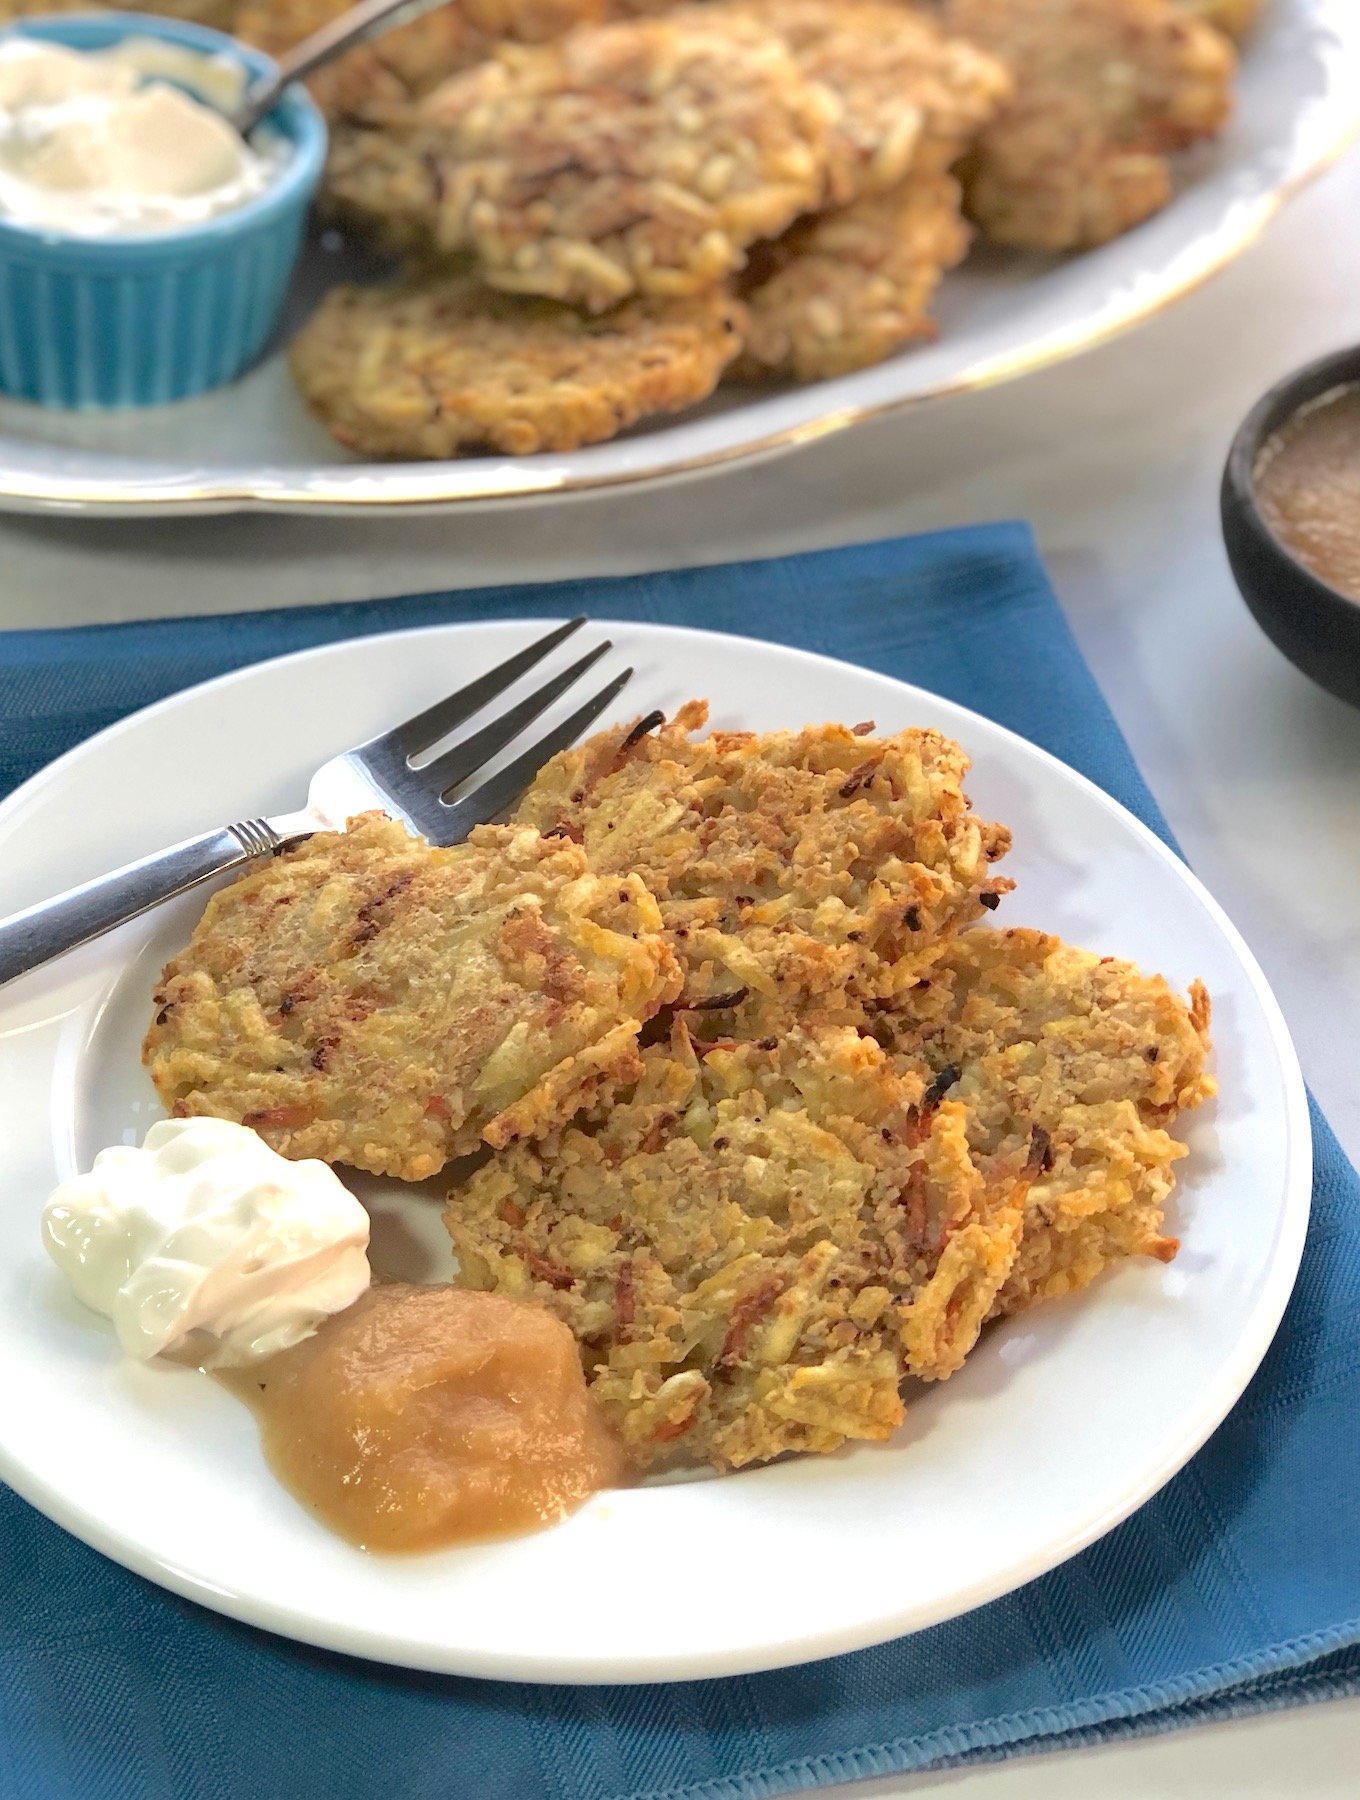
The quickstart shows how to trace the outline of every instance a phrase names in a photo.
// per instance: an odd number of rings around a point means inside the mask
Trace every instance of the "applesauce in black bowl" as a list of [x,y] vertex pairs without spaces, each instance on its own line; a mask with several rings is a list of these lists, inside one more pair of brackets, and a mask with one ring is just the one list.
[[1280,650],[1312,679],[1350,703],[1360,705],[1360,350],[1359,346],[1319,359],[1274,386],[1252,410],[1237,433],[1225,469],[1221,493],[1222,529],[1234,578],[1253,616]]

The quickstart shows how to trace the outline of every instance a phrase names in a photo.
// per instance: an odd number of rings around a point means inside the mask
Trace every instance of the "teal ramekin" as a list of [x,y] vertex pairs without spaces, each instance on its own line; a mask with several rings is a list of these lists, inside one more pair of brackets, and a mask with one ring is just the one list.
[[[97,238],[45,230],[0,217],[0,390],[41,405],[71,409],[143,408],[183,399],[234,380],[258,357],[276,327],[326,153],[326,129],[319,111],[301,88],[290,89],[267,121],[293,148],[273,183],[250,203],[199,224],[164,232]],[[230,55],[256,76],[273,72],[271,60],[217,31],[137,12],[28,18],[6,30],[84,50],[100,50],[130,36],[153,37],[197,51]]]

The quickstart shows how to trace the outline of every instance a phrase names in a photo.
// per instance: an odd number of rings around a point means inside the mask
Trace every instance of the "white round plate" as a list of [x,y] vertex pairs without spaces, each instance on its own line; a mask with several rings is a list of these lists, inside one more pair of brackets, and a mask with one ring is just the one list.
[[[1342,152],[1360,129],[1360,6],[1353,0],[1274,0],[1244,54],[1236,116],[1220,140],[1177,159],[1179,196],[1162,214],[1116,242],[1085,255],[1057,259],[980,250],[944,284],[939,302],[940,339],[854,375],[800,387],[724,389],[705,406],[574,453],[514,458],[490,456],[435,463],[366,463],[341,451],[301,406],[279,349],[243,381],[204,398],[167,408],[103,416],[52,411],[0,399],[0,507],[116,515],[249,510],[332,511],[438,508],[572,494],[710,471],[736,461],[775,454],[854,424],[943,396],[993,385],[1070,357],[1150,317],[1221,270],[1258,237],[1288,198]],[[286,329],[299,325],[322,290],[350,273],[337,256],[314,245],[300,273]]]
[[[1298,1269],[1310,1198],[1310,1137],[1301,1077],[1280,1013],[1249,951],[1192,874],[1148,831],[1084,778],[996,725],[917,689],[819,657],[709,633],[611,623],[618,655],[637,666],[628,698],[643,710],[709,694],[717,725],[768,728],[830,718],[933,726],[958,737],[974,757],[973,802],[1014,827],[1017,889],[1000,916],[1163,971],[1180,987],[1199,974],[1213,993],[1220,1100],[1187,1122],[1191,1152],[1169,1219],[1185,1245],[1175,1262],[1128,1265],[1089,1292],[993,1329],[958,1376],[919,1394],[893,1442],[719,1477],[601,1493],[558,1528],[517,1540],[406,1559],[367,1556],[326,1533],[266,1471],[250,1414],[207,1377],[179,1367],[121,1361],[107,1325],[72,1301],[39,1246],[38,1215],[45,1194],[108,1143],[138,1139],[161,1110],[137,1057],[155,976],[202,908],[194,896],[0,992],[0,1394],[0,1475],[53,1519],[113,1558],[214,1609],[317,1644],[391,1662],[479,1676],[570,1682],[677,1680],[775,1667],[868,1645],[956,1615],[1041,1574],[1117,1524],[1180,1468],[1235,1402],[1273,1336]],[[174,697],[114,727],[49,767],[0,807],[0,913],[219,821],[295,806],[313,766],[509,653],[542,626],[516,623],[442,628],[357,640],[258,666]],[[375,1215],[375,1260],[391,1273],[446,1279],[452,1267],[433,1192],[373,1180],[362,1187]]]

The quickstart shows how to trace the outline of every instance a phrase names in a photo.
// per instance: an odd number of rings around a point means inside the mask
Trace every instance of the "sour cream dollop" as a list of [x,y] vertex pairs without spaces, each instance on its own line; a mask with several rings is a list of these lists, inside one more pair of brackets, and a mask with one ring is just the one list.
[[210,1117],[157,1122],[148,1132],[143,1147],[115,1146],[98,1153],[92,1171],[57,1188],[42,1216],[43,1243],[84,1304],[113,1320],[122,1349],[138,1360],[185,1346],[191,1335],[203,1366],[227,1366],[261,1359],[309,1337],[324,1318],[349,1306],[370,1285],[368,1213],[324,1162],[285,1160],[244,1126]]
[[240,207],[265,190],[275,177],[287,146],[264,135],[259,149],[247,144],[217,109],[170,83],[169,77],[227,105],[243,83],[239,65],[150,39],[128,39],[106,52],[81,52],[53,43],[17,36],[0,41],[0,216],[29,226],[100,237],[174,230]]

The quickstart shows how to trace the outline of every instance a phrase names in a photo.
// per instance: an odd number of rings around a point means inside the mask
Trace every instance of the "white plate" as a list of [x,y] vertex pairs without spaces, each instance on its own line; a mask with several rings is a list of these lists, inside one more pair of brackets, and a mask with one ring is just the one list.
[[[894,1442],[744,1473],[599,1495],[560,1528],[510,1542],[410,1559],[371,1558],[326,1534],[266,1472],[250,1415],[203,1375],[120,1361],[107,1327],[68,1298],[38,1244],[38,1209],[47,1192],[107,1143],[138,1137],[161,1111],[137,1058],[160,961],[185,939],[202,902],[192,898],[0,993],[0,1394],[0,1474],[43,1511],[111,1557],[208,1606],[306,1641],[398,1663],[475,1675],[572,1682],[678,1679],[775,1667],[869,1644],[956,1615],[1044,1572],[1106,1531],[1158,1489],[1207,1437],[1242,1391],[1278,1324],[1301,1254],[1310,1196],[1310,1138],[1301,1077],[1282,1019],[1257,966],[1214,902],[1162,843],[1086,780],[999,727],[922,691],[835,662],[742,639],[628,624],[611,627],[620,655],[638,667],[629,696],[643,709],[709,693],[717,724],[766,728],[827,718],[938,726],[974,755],[973,802],[1014,827],[1016,892],[1000,915],[1163,970],[1181,987],[1200,974],[1213,993],[1222,1099],[1187,1122],[1192,1152],[1170,1216],[1185,1245],[1176,1262],[1129,1265],[1090,1293],[996,1328],[957,1377],[922,1394]],[[143,711],[53,764],[0,807],[0,912],[218,821],[296,804],[311,766],[506,654],[542,626],[513,623],[431,629],[343,643],[233,674]],[[433,1199],[374,1180],[364,1191],[378,1214],[376,1240],[392,1271],[441,1278],[450,1266]]]
[[[1257,238],[1290,195],[1335,158],[1360,130],[1360,6],[1353,0],[1276,0],[1245,53],[1236,118],[1221,140],[1178,160],[1180,195],[1164,213],[1110,246],[1066,260],[979,251],[941,290],[939,341],[857,374],[800,388],[725,389],[705,407],[578,452],[521,458],[475,457],[454,462],[365,464],[341,451],[303,409],[278,351],[245,380],[212,396],[152,412],[97,416],[60,413],[0,399],[0,507],[121,515],[250,510],[419,509],[574,493],[708,471],[737,460],[774,454],[864,420],[949,394],[986,387],[1044,367],[1097,344],[1158,312],[1223,268]],[[315,247],[300,277],[289,324],[299,324],[321,289],[345,275],[336,258]]]

